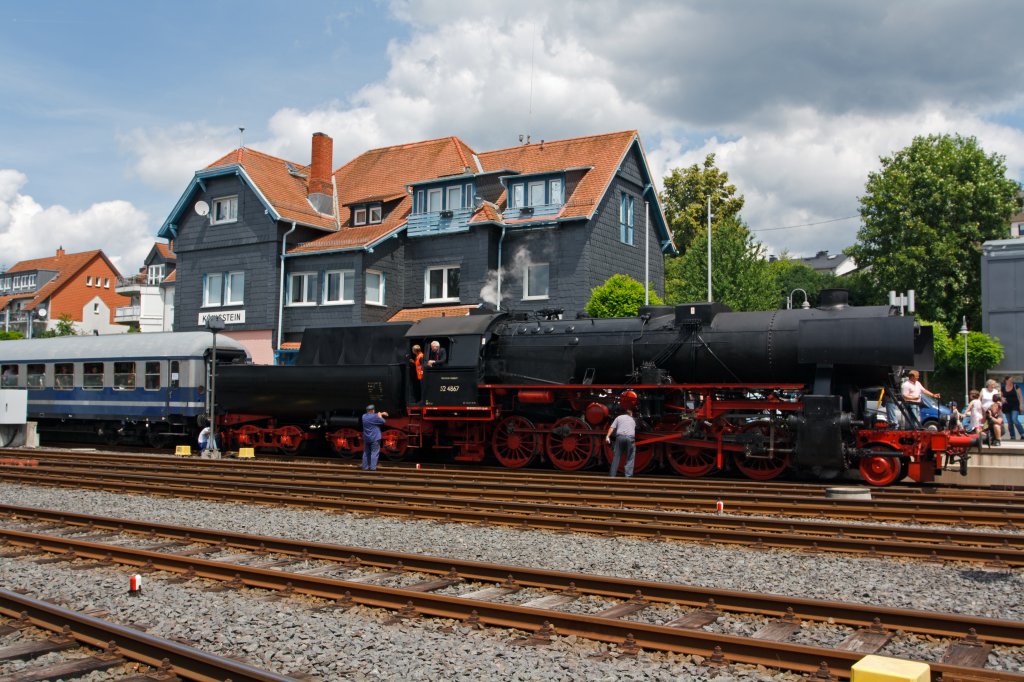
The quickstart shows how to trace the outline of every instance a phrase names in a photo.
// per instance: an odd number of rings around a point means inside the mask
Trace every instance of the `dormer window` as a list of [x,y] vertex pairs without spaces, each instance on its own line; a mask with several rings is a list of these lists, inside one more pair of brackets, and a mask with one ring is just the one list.
[[353,225],[358,226],[365,225],[367,221],[367,211],[365,207],[361,208],[358,208],[353,211]]
[[564,204],[563,189],[563,182],[561,178],[552,178],[548,179],[530,180],[526,181],[522,180],[509,183],[509,208],[517,208],[522,209],[548,205],[558,206]]
[[434,212],[438,212],[442,210],[443,193],[441,188],[437,188],[427,190],[427,212],[433,213]]
[[370,206],[368,210],[369,214],[368,220],[370,224],[378,224],[382,222],[382,204],[376,204]]
[[413,206],[413,214],[453,212],[473,205],[474,184],[470,182],[461,182],[457,184],[445,184],[440,186],[426,187],[415,191]]

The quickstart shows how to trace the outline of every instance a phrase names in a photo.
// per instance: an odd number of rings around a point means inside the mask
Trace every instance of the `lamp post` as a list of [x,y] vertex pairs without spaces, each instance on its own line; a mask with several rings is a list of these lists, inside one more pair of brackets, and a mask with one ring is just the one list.
[[804,297],[804,301],[801,305],[802,309],[806,310],[810,308],[809,297],[806,291],[801,288],[796,288],[792,290],[787,298],[787,310],[792,309],[793,295],[797,292],[803,293]]
[[209,315],[205,321],[205,326],[213,335],[208,413],[209,417],[209,425],[211,429],[210,440],[211,445],[208,449],[210,458],[219,459],[220,454],[217,442],[217,430],[215,422],[215,399],[217,355],[217,333],[225,328],[225,323],[222,317],[218,315]]
[[964,382],[965,389],[964,402],[965,409],[968,404],[969,398],[968,357],[968,329],[966,321],[966,315],[963,318],[963,323],[959,333],[963,337],[964,345],[964,363],[965,367]]
[[711,222],[712,218],[711,205],[711,196],[709,193],[708,198],[707,223],[707,293],[708,303],[712,302],[712,237]]

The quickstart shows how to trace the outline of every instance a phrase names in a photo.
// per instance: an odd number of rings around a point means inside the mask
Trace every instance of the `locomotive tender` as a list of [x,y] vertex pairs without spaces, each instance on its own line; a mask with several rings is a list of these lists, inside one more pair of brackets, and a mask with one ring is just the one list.
[[[805,478],[832,479],[856,469],[868,483],[885,486],[906,476],[925,483],[953,462],[965,473],[970,438],[945,432],[899,431],[865,419],[860,387],[884,385],[892,388],[901,367],[933,368],[931,330],[889,306],[850,307],[845,290],[825,290],[816,309],[734,313],[721,304],[704,303],[643,308],[635,318],[569,320],[501,313],[425,319],[415,323],[389,323],[306,330],[296,366],[225,366],[218,374],[219,429],[228,444],[296,450],[306,442],[323,438],[338,453],[352,457],[363,448],[357,419],[369,401],[391,414],[383,434],[382,453],[399,460],[412,449],[450,450],[454,461],[479,462],[491,453],[505,467],[520,468],[544,458],[559,470],[576,471],[610,460],[603,434],[620,407],[635,407],[638,420],[636,472],[663,465],[686,477],[699,477],[734,468],[755,480],[770,480],[788,472]],[[435,339],[447,349],[447,365],[426,370],[420,386],[408,358],[413,343],[425,348]]]

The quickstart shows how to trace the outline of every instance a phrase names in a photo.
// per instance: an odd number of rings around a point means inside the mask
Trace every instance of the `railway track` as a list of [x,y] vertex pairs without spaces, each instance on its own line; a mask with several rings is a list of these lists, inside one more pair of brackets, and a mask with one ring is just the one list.
[[0,623],[0,635],[33,626],[56,634],[52,636],[28,639],[0,648],[0,661],[26,660],[57,652],[78,654],[83,646],[97,651],[91,655],[70,655],[60,662],[26,668],[16,673],[5,676],[3,680],[25,682],[75,678],[94,671],[107,670],[134,661],[154,668],[157,677],[142,674],[124,677],[123,680],[185,679],[206,682],[214,682],[230,679],[236,682],[293,682],[293,678],[280,675],[238,661],[207,653],[186,645],[150,635],[138,629],[120,625],[103,619],[94,614],[75,611],[8,590],[0,589],[0,615],[9,618],[8,623]]
[[234,480],[224,474],[199,477],[176,475],[122,474],[48,467],[0,468],[0,481],[16,483],[162,495],[234,502],[273,504],[335,511],[389,515],[403,518],[490,524],[568,532],[630,535],[659,540],[674,540],[794,550],[918,558],[927,560],[984,562],[994,566],[1024,566],[1024,535],[946,529],[942,530],[817,521],[682,514],[671,511],[577,506],[494,500],[478,497],[456,497],[449,493],[429,495],[421,489],[399,493],[386,491],[362,477],[362,487],[330,487],[257,483]]
[[183,460],[151,456],[115,457],[77,453],[37,453],[40,466],[71,470],[83,466],[131,466],[130,470],[170,476],[181,474],[227,481],[287,483],[311,488],[370,487],[382,493],[405,494],[443,489],[447,496],[512,501],[540,501],[545,503],[694,512],[710,510],[723,498],[731,513],[866,519],[874,521],[1024,527],[1024,495],[1006,492],[952,491],[912,488],[872,490],[872,501],[826,499],[824,486],[777,486],[764,489],[755,485],[716,487],[706,481],[681,481],[677,478],[617,480],[592,476],[566,478],[560,475],[541,476],[506,471],[492,474],[402,469],[379,471],[371,484],[363,472],[347,468],[312,466],[296,471],[295,466],[220,460]]
[[[982,669],[992,646],[1024,646],[1024,623],[1012,621],[739,592],[423,556],[43,510],[6,508],[0,510],[0,535],[6,546],[5,558],[54,556],[46,561],[93,561],[131,566],[133,570],[171,572],[183,579],[200,578],[221,581],[232,587],[254,587],[308,595],[333,600],[337,609],[359,604],[396,611],[395,621],[420,616],[453,618],[476,624],[515,628],[533,633],[529,639],[540,644],[554,635],[573,635],[616,644],[624,654],[640,648],[700,655],[712,662],[747,663],[810,673],[826,670],[846,678],[853,662],[884,647],[897,631],[947,640],[942,663],[932,664],[933,673],[947,679],[1024,680],[1024,674]],[[834,649],[788,642],[803,623],[835,623],[849,628],[849,636]],[[753,638],[709,632],[701,629],[725,616],[765,620]],[[572,613],[564,607],[587,597],[604,600],[596,613]],[[662,626],[634,619],[645,611],[671,608]],[[509,604],[509,596],[525,589],[528,601]]]

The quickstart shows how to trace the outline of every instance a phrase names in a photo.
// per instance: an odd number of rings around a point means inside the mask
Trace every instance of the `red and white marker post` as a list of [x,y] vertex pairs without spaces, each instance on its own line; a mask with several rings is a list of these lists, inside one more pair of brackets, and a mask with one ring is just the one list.
[[130,596],[140,596],[142,589],[142,576],[139,574],[132,574],[129,579],[129,590],[128,592]]

